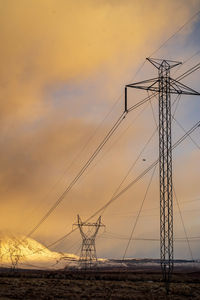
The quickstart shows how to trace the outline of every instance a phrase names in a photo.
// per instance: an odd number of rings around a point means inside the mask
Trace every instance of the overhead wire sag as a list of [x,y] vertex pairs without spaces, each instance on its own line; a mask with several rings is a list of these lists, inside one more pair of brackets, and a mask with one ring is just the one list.
[[[179,121],[176,120],[174,116],[171,117],[174,119],[174,120],[182,130],[185,134],[186,132],[186,131],[182,125],[181,125]],[[189,137],[193,144],[200,150],[200,147],[196,142],[191,136],[190,134]]]
[[[97,152],[95,151],[91,157],[92,160],[89,159],[88,161],[89,165],[85,164],[81,170],[71,183],[55,203],[44,216],[37,224],[29,233],[28,236],[32,235],[39,227],[49,216],[61,202],[67,193],[72,187],[84,172],[91,163],[101,149],[104,145],[104,143],[102,143],[102,147],[99,145]],[[197,16],[200,12],[200,10],[196,13],[185,23],[172,35],[158,48],[150,55],[150,57],[160,49],[171,39],[179,32]],[[189,70],[177,78],[182,79],[189,75],[193,72],[197,70],[200,66],[196,66],[191,69],[189,73]],[[127,111],[130,111],[138,107],[137,104],[136,104]],[[136,74],[141,70],[145,63],[145,60],[143,63],[136,73]],[[146,102],[146,101],[140,104],[141,105]],[[149,99],[150,98],[146,99],[149,100]],[[116,130],[115,128],[114,132]],[[114,133],[113,131],[112,135]],[[106,140],[105,144],[107,142]],[[94,158],[93,156],[94,154]]]
[[[174,144],[174,148],[180,144],[178,143],[180,143],[198,127],[200,126],[200,121],[199,121],[178,141]],[[134,105],[128,111],[135,109],[141,105],[145,103],[157,94],[158,93],[154,93],[149,97],[147,97]],[[121,192],[117,195],[106,204],[103,208],[99,210],[93,215],[89,218],[89,220],[100,212],[111,203],[121,195]],[[155,166],[158,162],[159,161],[155,161],[154,163],[141,174],[141,178]],[[56,241],[48,246],[49,247],[50,247],[56,244],[65,238],[75,230],[73,230],[63,237],[60,238]],[[29,234],[29,236],[42,224],[49,215],[47,215],[48,213],[45,215],[45,219],[40,221],[42,222],[39,224],[38,222],[37,227],[35,227]],[[140,180],[140,176],[139,176],[133,181],[132,181],[131,185],[135,183],[139,180]],[[124,189],[123,188],[122,193],[126,191],[126,190],[130,188],[130,185],[129,185]],[[56,207],[52,209],[54,210],[57,206]],[[182,75],[178,77],[180,78]],[[187,76],[187,75],[188,74],[184,75]],[[51,212],[49,213],[50,215],[51,213]]]
[[182,26],[178,28],[176,32],[175,32],[166,40],[154,51],[153,51],[149,57],[150,57],[156,53],[158,51],[165,45],[166,45],[169,40],[170,40],[178,33],[187,25],[193,20],[200,14],[200,10],[197,12],[188,19]]
[[71,189],[85,171],[95,158],[109,139],[114,133],[124,119],[127,113],[128,112],[123,112],[121,115],[107,134],[103,140],[96,149],[90,157],[89,159],[84,165],[78,173],[58,199],[51,207],[47,212],[32,230],[28,233],[28,237],[32,235],[39,227],[49,216],[57,207],[62,201],[66,195]]
[[189,252],[192,260],[194,261],[194,259],[192,251],[188,237],[185,224],[183,218],[179,203],[176,193],[174,186],[173,184],[173,191],[177,205],[179,212],[182,224],[184,231],[184,232],[188,246]]
[[[84,223],[88,222],[89,221],[93,218],[100,214],[103,210],[116,200],[123,194],[128,190],[142,178],[151,170],[157,165],[159,160],[158,159],[155,161],[147,168],[142,172],[134,179],[123,189],[116,195],[107,202],[100,208],[84,221]],[[200,121],[198,121],[193,127],[188,130],[186,134],[185,134],[175,142],[173,146],[172,145],[172,150],[173,150],[183,142],[188,136],[190,134],[195,131],[199,126],[200,128]],[[60,238],[47,246],[48,248],[53,246],[60,242],[66,238],[74,232],[78,228],[74,228],[66,234],[64,235]]]
[[134,233],[140,216],[142,209],[144,205],[144,203],[147,197],[148,192],[154,176],[156,168],[156,165],[153,170],[152,175],[151,175],[149,183],[145,192],[145,194],[140,206],[140,208],[136,217],[136,219],[134,223],[133,227],[131,231],[130,237],[126,246],[123,256],[122,260],[124,260],[126,256],[128,249],[130,245],[131,239],[132,241],[133,235]]

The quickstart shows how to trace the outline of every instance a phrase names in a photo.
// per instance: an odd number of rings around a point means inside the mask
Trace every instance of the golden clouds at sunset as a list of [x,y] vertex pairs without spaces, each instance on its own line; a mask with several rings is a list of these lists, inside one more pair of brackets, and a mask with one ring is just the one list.
[[[0,0],[0,58],[1,62],[0,77],[0,118],[0,167],[1,216],[0,221],[1,228],[26,234],[49,208],[63,191],[112,125],[122,107],[118,107],[103,125],[82,153],[78,154],[97,126],[106,115],[125,82],[130,80],[139,64],[194,14],[199,5],[199,1],[179,0],[175,1],[143,0],[139,1],[133,0],[83,0],[32,0],[6,1]],[[153,129],[153,122],[150,115],[146,114],[137,121],[123,138],[116,143],[105,158],[72,190],[63,203],[38,231],[35,236],[47,244],[63,234],[70,228],[78,213],[86,217],[110,198],[130,165],[138,154],[140,148]],[[132,211],[136,210],[149,178],[135,188],[134,196],[130,191],[116,206],[116,210],[124,209],[125,200],[132,207]],[[177,41],[185,41],[193,29],[194,23],[190,23],[178,36]],[[108,215],[106,221],[108,226],[119,228],[114,216]],[[157,141],[155,137],[151,146],[151,159],[157,157]],[[131,123],[135,116],[133,112],[119,131],[120,134]],[[138,169],[130,175],[133,179],[146,164],[140,160]],[[129,224],[124,224],[121,228],[130,230]],[[143,233],[145,226],[145,222],[140,226]],[[156,192],[152,190],[152,199],[156,196]],[[168,54],[167,45],[163,51]],[[109,149],[111,142],[105,149]],[[153,182],[157,185],[157,178]],[[147,75],[143,73],[144,80]],[[147,151],[146,156],[150,155]]]
[[[79,1],[54,1],[50,0],[36,1],[11,1],[1,1],[1,47],[0,51],[1,63],[1,99],[7,101],[1,101],[1,113],[16,112],[16,107],[20,106],[17,112],[22,113],[26,107],[25,114],[38,114],[40,110],[43,110],[43,106],[38,104],[42,99],[43,89],[50,84],[71,79],[76,81],[82,79],[108,64],[112,64],[112,71],[119,67],[118,60],[123,58],[123,65],[127,66],[131,62],[137,62],[148,53],[152,52],[159,43],[163,40],[163,36],[168,35],[188,18],[195,8],[197,1],[192,1],[188,7],[188,1]],[[172,17],[176,10],[176,19]],[[30,110],[28,105],[32,106]]]

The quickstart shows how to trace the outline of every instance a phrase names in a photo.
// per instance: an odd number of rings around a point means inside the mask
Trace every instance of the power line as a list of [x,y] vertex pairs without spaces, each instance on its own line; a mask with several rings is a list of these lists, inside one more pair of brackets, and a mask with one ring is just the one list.
[[[156,132],[158,131],[158,127],[156,125],[156,128],[140,152],[138,156],[129,169],[127,173],[115,191],[111,198],[113,198],[117,193],[127,178],[128,176],[135,166],[137,162],[148,145],[151,141],[153,137],[154,137]],[[176,103],[177,99],[181,96],[179,94],[174,101],[172,105],[172,106]],[[105,211],[106,207],[102,212],[101,214],[103,215]],[[155,92],[152,96],[156,97],[155,96]],[[155,124],[157,125],[156,121],[155,119]],[[175,108],[174,115],[176,111],[176,110]],[[148,96],[150,100],[150,98],[151,96]],[[151,99],[150,102],[151,104]]]
[[[29,232],[28,236],[32,235],[38,228],[48,217],[56,208],[60,203],[71,188],[85,171],[87,168],[88,167],[87,162],[78,174],[67,188],[58,199],[55,203],[42,218],[33,229]],[[199,10],[196,14],[195,14],[185,23],[171,36],[157,49],[149,56],[151,56],[155,53],[161,48],[172,38],[180,31],[197,16],[200,12]],[[91,162],[89,158],[88,162],[89,164],[91,163],[103,146],[101,147],[100,145],[100,150],[97,147],[97,152],[95,151],[91,157]],[[145,61],[144,61],[141,66],[136,73],[135,76],[140,72],[145,63]],[[105,120],[107,117],[106,115]],[[131,111],[133,109],[132,107]],[[110,111],[108,114],[109,115]],[[93,156],[94,154],[94,158]]]
[[106,136],[96,149],[89,159],[81,169],[78,173],[65,190],[62,194],[58,199],[51,207],[47,212],[32,230],[29,232],[28,237],[32,235],[40,226],[49,216],[57,207],[62,201],[66,195],[71,189],[74,185],[79,179],[98,154],[109,139],[114,133],[124,119],[127,113],[128,112],[123,112],[121,115],[107,134]]
[[[153,93],[151,96],[144,99],[138,103],[137,103],[122,114],[118,120],[102,142],[97,148],[93,154],[78,174],[59,198],[54,204],[37,224],[29,233],[28,236],[32,235],[40,226],[49,216],[56,208],[64,198],[65,196],[69,191],[72,187],[78,180],[85,171],[90,164],[103,147],[107,141],[110,137],[118,127],[123,119],[124,119],[125,115],[127,112],[132,110],[135,109],[149,100],[158,93]],[[197,67],[193,67],[189,73],[187,72],[184,73],[184,77],[187,76],[193,72],[197,70]],[[183,78],[182,74],[179,78]],[[120,121],[118,125],[118,123],[119,119]],[[122,120],[121,118],[122,116]],[[116,124],[116,128],[115,126]]]
[[196,52],[186,60],[184,61],[182,65],[186,63],[196,56],[196,55],[200,54],[200,50],[199,50]]
[[[124,189],[117,195],[115,196],[118,196],[113,198],[115,199],[110,199],[113,201],[117,199],[119,197],[128,189],[135,183],[140,179],[149,171],[159,162],[157,161],[150,166],[150,168],[141,174],[143,176],[140,176],[141,178],[138,177],[132,182]],[[183,136],[173,145],[172,149],[176,148],[179,144],[183,142],[196,128],[200,127],[200,121],[199,121]],[[56,244],[63,240],[73,232],[76,230],[73,230],[69,232],[69,233],[62,237],[58,240],[51,244],[46,247],[51,247]],[[104,209],[105,209],[105,206],[107,207],[107,206],[112,203],[110,201],[102,208],[98,210],[98,211],[85,221],[86,222],[88,221],[98,214]],[[173,104],[174,104],[176,100],[175,100]]]
[[[124,119],[127,114],[129,110],[128,111],[124,111],[110,130],[107,134],[106,136],[96,149],[89,159],[82,168],[76,176],[61,195],[58,199],[51,207],[47,212],[31,231],[28,233],[27,237],[30,237],[45,221],[52,213],[63,200],[66,195],[71,189],[74,185],[79,179],[92,162],[110,138],[114,133]],[[154,94],[149,97],[147,97],[137,103],[130,108],[131,111],[137,108],[145,103],[151,99],[156,94]]]
[[175,79],[177,80],[181,80],[185,78],[187,76],[188,76],[200,68],[200,63],[198,63],[186,71],[181,75],[180,75]]
[[200,201],[200,198],[197,198],[199,199],[188,200],[181,202],[181,204],[184,203],[198,201]]
[[127,127],[122,132],[117,138],[111,145],[103,154],[98,161],[94,164],[93,165],[89,170],[86,175],[87,176],[92,170],[93,169],[97,166],[98,163],[102,161],[102,160],[108,153],[113,147],[120,139],[125,133],[135,122],[142,113],[146,110],[147,106],[145,106],[137,115],[133,120],[131,124]]
[[193,59],[191,58],[193,58],[200,53],[200,50],[198,50],[198,51],[194,53],[194,54],[184,61],[183,62],[181,65],[179,65],[175,71],[174,73],[173,71],[173,75],[174,75],[178,72],[176,71],[179,71],[182,66],[187,63],[191,60]]
[[149,100],[156,96],[158,93],[156,92],[154,93],[151,94],[153,95],[148,96],[141,101],[137,103],[129,108],[128,107],[128,112],[129,112],[144,104]]
[[[71,189],[74,185],[79,179],[95,158],[109,139],[114,133],[124,119],[126,115],[129,112],[125,111],[124,111],[116,122],[107,134],[106,136],[96,149],[89,159],[82,168],[76,176],[68,186],[62,194],[49,210],[47,212],[37,224],[29,233],[27,237],[31,236],[40,226],[51,214],[63,200],[66,195]],[[147,102],[149,100],[149,96],[139,102],[132,106],[131,110],[135,109]]]
[[[172,116],[172,117],[178,125],[183,131],[185,134],[186,132],[186,131],[182,125],[181,125],[179,121],[176,120],[174,116]],[[196,142],[191,136],[190,134],[189,137],[193,144],[200,150],[200,147]]]
[[[100,128],[104,122],[111,113],[121,98],[123,94],[122,92],[120,95],[111,107],[111,108],[106,115],[99,125],[96,128],[92,134],[88,139],[84,145],[78,153],[74,158],[70,164],[68,165],[67,170],[65,170],[61,176],[51,188],[44,198],[42,199],[44,200],[46,199],[50,192],[51,191],[55,188],[62,179],[66,173],[66,171],[70,171],[69,170],[74,163],[77,159],[82,153],[85,150],[89,143],[95,135],[96,133]],[[146,62],[146,60],[143,61],[143,62],[136,71],[134,76],[132,79],[133,81],[134,79],[142,69],[144,65]],[[137,103],[135,108],[136,108],[143,104],[142,102],[141,104]],[[31,232],[26,236],[30,236],[33,232]]]
[[[148,145],[151,141],[155,135],[158,129],[159,128],[156,128],[150,137],[147,141],[137,157],[134,161],[131,166],[128,170],[128,171],[121,182],[118,186],[114,193],[113,194],[111,198],[113,198],[117,193],[120,189],[123,184],[127,178],[128,176],[135,166],[137,162],[141,156],[143,152],[144,152]],[[102,216],[104,213],[106,208],[102,211]]]
[[194,259],[191,247],[189,241],[187,233],[185,224],[183,218],[179,203],[176,193],[174,185],[173,186],[173,190],[175,198],[178,208],[182,224],[184,231],[184,232],[188,246],[189,252],[192,260],[194,260]]
[[121,98],[122,95],[120,95],[109,111],[100,123],[95,129],[84,144],[83,146],[74,157],[70,164],[69,163],[67,167],[58,179],[49,190],[45,197],[41,200],[44,201],[50,193],[58,184],[64,177],[67,172],[69,172],[69,171],[74,164],[87,147],[90,142],[96,134],[103,124],[107,118],[113,110],[114,108]]
[[[153,137],[154,137],[156,132],[157,132],[157,128],[156,128],[150,138],[149,138],[144,146],[140,152],[138,156],[129,169],[127,173],[121,182],[118,187],[115,191],[112,197],[113,198],[117,193],[120,189],[123,184],[127,178],[128,176],[135,166],[137,162],[141,156],[142,154],[145,150],[147,146],[151,141]],[[102,211],[102,215],[104,213],[106,208]]]
[[[152,242],[150,241],[156,242],[160,242],[160,239],[158,238],[132,238],[131,241],[143,241]],[[108,239],[114,239],[125,240],[129,240],[129,237],[119,237],[109,236],[105,236],[101,235],[100,237],[99,235],[99,238]],[[194,237],[196,238],[190,237],[192,238],[188,238],[189,242],[191,242],[200,241],[200,237]],[[175,238],[174,241],[177,242],[186,242],[188,241],[184,238]],[[192,260],[194,260],[193,258]]]
[[[110,150],[116,143],[121,137],[133,124],[139,116],[146,108],[145,106],[142,110],[136,117],[133,121],[133,123],[128,126],[117,139],[113,142],[111,146],[103,155],[90,169],[89,172],[101,161]],[[173,115],[175,115],[179,102],[181,95],[178,95],[174,101],[172,105],[173,106],[177,101],[178,99],[178,103],[176,105]],[[150,103],[152,108],[153,109],[151,100],[152,98],[157,96],[157,93],[153,93],[152,95],[148,95],[148,97],[143,100],[149,100]],[[152,136],[153,134],[152,139],[153,137],[158,129],[158,128],[153,132]],[[137,161],[141,155],[139,155],[139,157],[135,159]],[[156,125],[156,119],[154,119]],[[143,151],[143,149],[141,152],[142,155]],[[150,143],[151,139],[151,137],[149,141]],[[154,114],[153,110],[152,112]],[[148,146],[148,141],[147,144]],[[133,164],[135,164],[134,162]]]
[[178,95],[177,98],[177,100],[175,108],[173,114],[172,115],[172,119],[174,117],[178,108],[180,102],[181,96],[182,95]]
[[[155,161],[138,176],[133,180],[123,189],[116,195],[112,198],[105,204],[99,209],[95,212],[88,218],[87,218],[85,222],[87,222],[91,220],[91,219],[95,217],[99,214],[112,203],[116,200],[128,190],[141,179],[151,170],[158,164],[158,159]],[[185,140],[188,136],[190,134],[195,131],[199,126],[200,128],[200,121],[198,121],[192,128],[188,130],[188,132],[178,139],[172,147],[172,151],[173,150]],[[60,242],[66,238],[73,233],[76,229],[77,228],[73,229],[63,236],[54,242],[50,244],[47,246],[48,248],[53,246]]]
[[126,246],[123,256],[122,260],[124,260],[126,256],[130,243],[133,237],[133,235],[135,231],[140,215],[145,201],[151,184],[155,173],[156,167],[156,165],[153,170],[152,175],[151,175],[149,183],[145,192],[144,198],[143,199],[141,203],[140,209],[139,210],[135,221],[131,232],[130,237]]
[[[140,106],[141,105],[149,100],[148,96],[146,99],[145,97],[145,102],[143,102],[144,98],[142,101],[139,102],[141,103]],[[139,105],[138,106],[139,103],[136,103],[135,107],[136,109]],[[39,223],[38,226],[38,227],[43,223],[43,219],[40,225]],[[33,232],[33,229],[31,233],[29,233],[29,237]],[[34,231],[38,228],[33,228],[36,229]],[[27,235],[26,237],[28,237]],[[143,111],[143,110],[142,109],[142,111]],[[122,120],[123,120],[123,119],[122,118]],[[121,185],[120,184],[120,186],[121,186]],[[116,192],[117,192],[117,191],[116,190]],[[44,219],[44,221],[45,221],[45,220]],[[37,252],[37,251],[36,250],[36,252]]]
[[174,33],[164,42],[154,51],[153,51],[149,57],[150,57],[156,53],[158,51],[165,45],[166,45],[169,40],[170,40],[178,33],[187,25],[200,14],[200,10],[196,13],[185,22],[182,26],[178,28],[178,30]]
[[[158,130],[158,126],[155,114],[151,100],[150,98],[149,102],[150,100],[150,103],[152,114],[156,129]],[[148,93],[149,96],[149,91],[147,91]]]
[[[28,236],[29,236],[35,232],[38,228],[46,219],[54,210],[60,203],[63,199],[65,196],[65,195],[71,188],[68,191],[68,187],[64,192],[59,198],[56,202],[45,215],[35,227],[29,232]],[[106,116],[101,123],[94,132],[94,133],[88,140],[85,144],[82,149],[75,158],[75,159],[83,152],[87,145],[96,133],[98,129],[103,123],[104,121],[110,113],[115,106],[119,99],[118,99],[111,109],[111,110]],[[196,14],[189,20],[176,32],[164,43],[159,47],[159,49],[155,50],[154,53],[160,49],[164,44],[165,44],[178,32],[187,24],[197,15],[198,15],[200,11]],[[138,70],[135,75],[141,70],[144,65],[145,61],[144,62]],[[186,76],[197,70],[197,68],[191,70],[191,72],[186,75],[184,76]],[[138,107],[138,106],[134,108],[132,107],[130,110],[130,111]],[[73,185],[77,182],[76,181],[72,181]],[[82,171],[84,167],[83,167],[80,172],[81,174],[80,176],[82,175],[81,171]],[[147,101],[151,99],[152,98],[148,98]],[[96,156],[98,153],[94,156],[96,157]],[[143,103],[139,104],[142,105]],[[99,151],[102,149],[103,148],[101,148]],[[145,100],[144,104],[146,102]],[[86,169],[88,167],[87,165]],[[85,171],[84,169],[83,173]],[[80,177],[79,177],[77,180],[80,178]],[[57,184],[56,182],[55,186]],[[89,163],[90,164],[92,161]],[[69,168],[71,165],[70,163],[70,165]],[[73,162],[72,163],[73,165]],[[54,186],[53,187],[54,189]]]

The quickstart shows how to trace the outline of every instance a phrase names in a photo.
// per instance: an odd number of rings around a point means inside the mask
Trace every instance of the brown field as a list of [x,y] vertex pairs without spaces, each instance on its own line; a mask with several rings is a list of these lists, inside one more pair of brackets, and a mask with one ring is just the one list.
[[173,279],[171,285],[170,294],[166,296],[164,285],[161,281],[161,274],[157,271],[142,271],[138,272],[121,270],[97,270],[84,272],[82,271],[43,271],[23,270],[15,271],[2,270],[0,273],[0,299],[37,299],[67,299],[71,300],[82,299],[108,299],[112,300],[127,299],[155,300],[168,299],[200,299],[200,272],[178,272],[173,275]]

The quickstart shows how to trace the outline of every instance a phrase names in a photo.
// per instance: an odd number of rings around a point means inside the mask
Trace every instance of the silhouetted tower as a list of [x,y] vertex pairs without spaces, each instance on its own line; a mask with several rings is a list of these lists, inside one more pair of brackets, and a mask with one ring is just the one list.
[[77,215],[77,224],[73,224],[77,226],[78,226],[82,237],[82,241],[81,252],[79,260],[80,266],[83,268],[91,268],[91,267],[96,265],[97,261],[96,249],[95,244],[95,240],[98,232],[100,228],[106,226],[101,223],[101,215],[95,223],[88,223],[82,222],[80,217],[81,216]]
[[154,93],[159,95],[159,165],[160,187],[160,253],[161,267],[163,275],[163,279],[166,284],[166,288],[168,293],[170,280],[173,269],[173,202],[172,177],[172,150],[171,127],[171,94],[200,95],[199,93],[176,80],[170,77],[170,70],[181,63],[176,61],[155,59],[148,58],[146,59],[158,69],[158,78],[155,78],[132,84],[126,85],[125,90],[125,109],[127,112],[127,88],[136,88],[154,92]]

